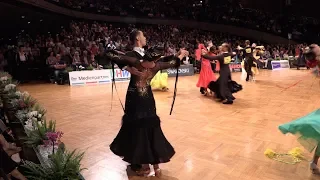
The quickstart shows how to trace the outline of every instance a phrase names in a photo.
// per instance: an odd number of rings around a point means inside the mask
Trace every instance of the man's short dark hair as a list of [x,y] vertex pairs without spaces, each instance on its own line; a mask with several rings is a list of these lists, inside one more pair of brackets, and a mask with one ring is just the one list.
[[139,35],[140,31],[136,29],[133,29],[130,34],[129,37],[130,42],[134,44],[136,41],[137,36]]
[[216,46],[212,45],[214,46],[210,47],[209,51],[213,53],[216,51]]

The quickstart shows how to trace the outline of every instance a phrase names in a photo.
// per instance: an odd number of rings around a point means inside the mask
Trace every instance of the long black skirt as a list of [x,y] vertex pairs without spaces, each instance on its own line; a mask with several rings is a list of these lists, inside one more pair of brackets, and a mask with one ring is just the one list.
[[162,131],[160,124],[160,120],[158,116],[136,119],[132,116],[124,115],[122,121],[123,119],[123,124],[118,134],[110,146],[111,151],[115,154],[123,158],[123,160],[131,164],[156,164],[169,162],[175,153],[174,149],[171,145],[167,140]]
[[[211,91],[215,93],[216,97],[219,98],[221,97],[221,94],[219,88],[219,77],[217,81],[211,81],[208,86],[208,87]],[[242,85],[238,84],[236,81],[230,80],[228,82],[228,87],[231,92],[232,93],[236,93],[242,90]]]

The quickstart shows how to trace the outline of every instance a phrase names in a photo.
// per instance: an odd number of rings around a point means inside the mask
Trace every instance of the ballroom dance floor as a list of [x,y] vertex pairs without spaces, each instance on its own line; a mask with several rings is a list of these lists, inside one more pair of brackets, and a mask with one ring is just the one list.
[[[246,83],[240,79],[241,73],[232,73],[233,79],[244,86],[243,90],[235,95],[236,99],[235,103],[230,106],[221,104],[208,97],[202,96],[196,86],[198,75],[187,77],[180,77],[178,85],[178,91],[173,115],[169,115],[170,106],[172,101],[174,82],[174,78],[169,79],[169,92],[154,92],[157,106],[157,111],[162,121],[162,128],[169,142],[174,146],[176,153],[170,163],[161,165],[163,172],[162,179],[167,180],[303,180],[320,179],[311,174],[308,167],[308,161],[313,155],[304,150],[306,160],[296,165],[291,165],[278,162],[269,159],[264,156],[264,152],[268,147],[279,153],[285,153],[296,147],[301,147],[293,135],[283,136],[278,129],[278,125],[302,116],[320,107],[320,80],[314,78],[310,71],[293,69],[276,71],[265,70],[260,72],[256,82]],[[27,91],[39,101],[47,110],[47,118],[57,120],[57,129],[64,132],[63,140],[68,149],[78,149],[86,152],[83,162],[83,167],[88,169],[82,173],[86,180],[127,180],[127,165],[111,153],[109,149],[109,145],[118,132],[121,124],[121,119],[123,112],[115,93],[112,103],[111,100],[111,85],[71,87],[67,85],[61,86],[50,84],[38,84],[36,85],[24,85],[19,88]],[[125,96],[128,83],[120,81],[117,85],[121,101],[125,103]],[[129,171],[129,180],[147,179],[133,176]],[[113,107],[110,112],[111,102]]]

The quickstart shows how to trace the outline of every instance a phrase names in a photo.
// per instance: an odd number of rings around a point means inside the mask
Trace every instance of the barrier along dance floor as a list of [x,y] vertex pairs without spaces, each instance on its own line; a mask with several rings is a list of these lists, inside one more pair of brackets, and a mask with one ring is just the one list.
[[[178,89],[173,115],[169,116],[172,99],[175,78],[169,78],[169,92],[154,91],[158,113],[162,121],[162,128],[167,138],[176,150],[176,154],[170,163],[161,165],[164,174],[162,179],[174,180],[296,180],[319,179],[310,173],[307,160],[296,165],[285,164],[268,159],[264,156],[264,152],[268,147],[279,153],[285,153],[295,147],[301,147],[294,136],[283,136],[278,129],[278,125],[300,117],[320,107],[320,80],[313,77],[310,71],[304,70],[286,70],[274,71],[266,70],[261,72],[256,81],[247,83],[240,80],[241,73],[232,73],[233,79],[242,84],[244,89],[235,95],[237,99],[233,105],[224,105],[215,101],[210,97],[203,97],[196,86],[198,75],[179,78]],[[111,84],[95,86],[84,86],[74,87],[49,84],[40,85],[26,85],[19,87],[28,92],[37,99],[48,111],[48,117],[57,121],[57,129],[65,132],[63,140],[70,149],[78,149],[86,152],[82,167],[89,168],[82,173],[87,180],[127,180],[126,164],[110,152],[109,145],[118,132],[121,124],[121,119],[123,112],[116,94],[111,102]],[[121,100],[124,104],[128,82],[118,82],[117,86]],[[304,154],[309,161],[312,155],[305,150]],[[133,176],[129,171],[129,179],[146,179]],[[112,111],[110,112],[111,103],[113,104]]]

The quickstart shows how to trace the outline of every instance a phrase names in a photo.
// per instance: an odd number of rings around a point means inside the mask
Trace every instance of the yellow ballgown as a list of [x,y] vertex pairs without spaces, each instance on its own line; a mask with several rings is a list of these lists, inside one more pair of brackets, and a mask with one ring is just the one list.
[[168,74],[165,70],[164,72],[158,71],[158,72],[153,78],[150,83],[151,87],[154,89],[160,89],[167,88],[168,84]]

